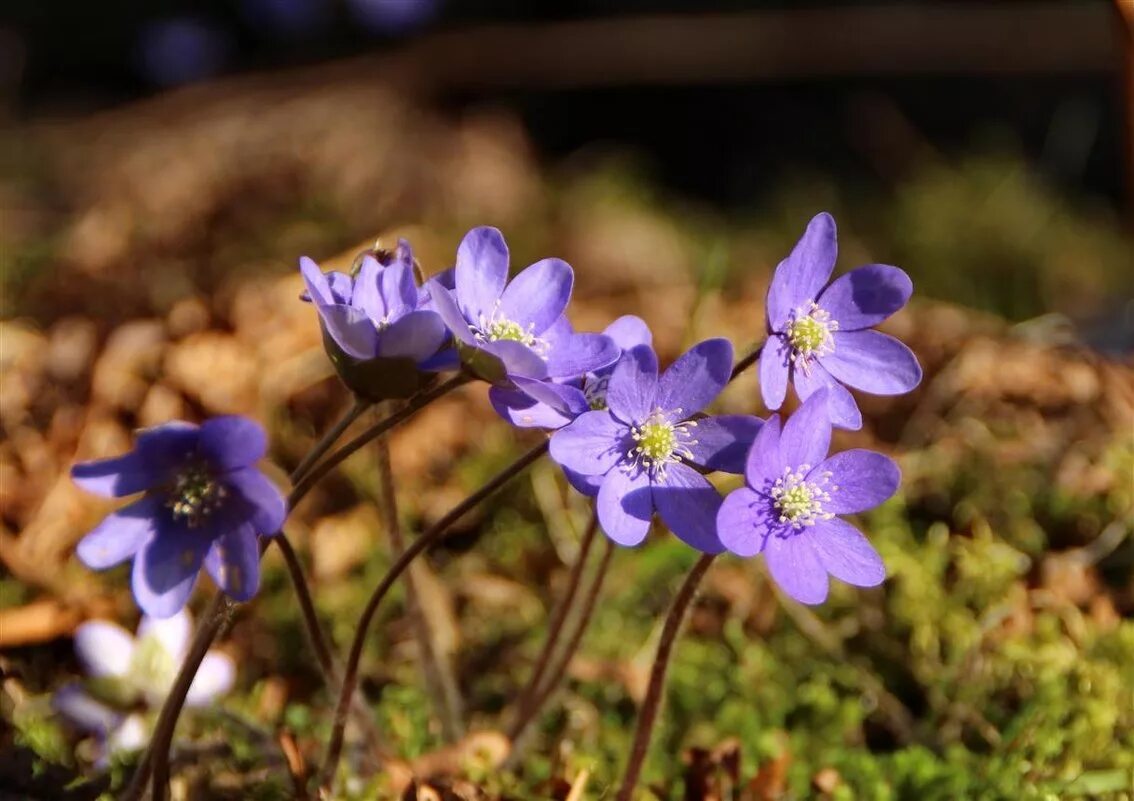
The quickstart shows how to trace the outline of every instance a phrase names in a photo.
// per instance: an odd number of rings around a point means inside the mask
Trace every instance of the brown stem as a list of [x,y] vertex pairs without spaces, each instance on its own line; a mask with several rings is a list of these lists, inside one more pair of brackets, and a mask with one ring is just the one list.
[[306,631],[328,686],[332,688],[337,687],[337,681],[334,660],[326,635],[318,618],[311,593],[298,556],[285,534],[281,531],[269,541],[277,545],[283,555],[286,566],[294,587]]
[[516,717],[507,734],[508,738],[514,742],[533,716],[533,703],[537,698],[541,684],[556,648],[560,645],[559,636],[572,608],[587,559],[594,541],[597,528],[597,513],[593,513],[585,531],[576,560],[571,569],[566,590],[555,609],[548,625],[548,632],[541,652],[526,686],[517,704]]
[[550,441],[545,439],[495,476],[483,486],[460,503],[413,542],[398,558],[372,593],[361,615],[349,653],[345,669],[342,690],[335,711],[332,731],[320,777],[321,792],[329,797],[342,749],[347,710],[358,682],[358,671],[367,632],[380,603],[401,574],[416,557],[444,537],[449,527],[461,517],[504,485],[548,451]]
[[[418,583],[415,573],[419,565],[411,565],[404,574],[407,614],[419,648],[419,656],[426,686],[442,724],[443,738],[449,742],[454,742],[462,736],[461,711],[462,706],[455,680],[447,664],[443,663],[436,650],[431,629],[420,600]],[[405,541],[400,522],[388,441],[388,437],[380,437],[376,442],[379,479],[379,499],[386,529],[390,540],[391,554],[395,558],[405,550]]]
[[558,688],[567,669],[578,648],[587,629],[607,574],[610,562],[614,552],[614,542],[604,538],[604,547],[600,562],[587,588],[581,608],[570,637],[531,703],[525,718],[517,722],[510,737],[514,745],[504,767],[514,767],[518,762],[523,750],[523,736],[528,727],[534,721],[549,699]]
[[356,420],[370,407],[371,402],[357,398],[352,406],[319,440],[310,450],[292,472],[289,477],[293,485],[302,478],[310,469],[333,445],[352,423]]
[[730,376],[730,382],[738,377],[742,373],[757,362],[765,345],[761,344],[750,353],[739,361],[734,367]]
[[680,628],[700,582],[715,558],[711,553],[700,557],[686,577],[675,598],[665,621],[651,673],[646,695],[640,710],[630,757],[616,801],[630,801],[638,781],[650,741],[663,694],[670,656]]

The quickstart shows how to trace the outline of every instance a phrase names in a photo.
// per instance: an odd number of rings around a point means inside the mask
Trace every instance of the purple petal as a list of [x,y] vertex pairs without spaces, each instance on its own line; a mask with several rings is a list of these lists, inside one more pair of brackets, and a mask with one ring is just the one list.
[[765,407],[770,411],[778,410],[782,405],[787,392],[791,349],[784,338],[774,334],[767,337],[759,359],[759,379],[762,398]]
[[456,370],[460,368],[460,357],[455,348],[450,347],[446,347],[433,356],[423,360],[418,363],[418,368],[424,372],[438,372]]
[[569,422],[584,413],[591,410],[583,391],[574,385],[547,381],[534,381],[517,376],[514,381],[518,389],[533,399],[549,406]]
[[227,595],[238,601],[246,601],[252,598],[258,590],[260,575],[260,553],[256,534],[251,526],[242,526],[224,534],[214,541],[204,560],[204,566],[214,581]]
[[812,546],[808,530],[792,532],[784,536],[773,535],[769,537],[763,552],[771,575],[782,590],[795,600],[805,604],[819,604],[826,600],[828,593],[828,574]]
[[509,256],[507,247],[500,231],[491,227],[477,227],[467,233],[458,247],[455,269],[455,285],[458,305],[467,320],[475,322],[482,317],[491,318],[507,282]]
[[335,305],[323,306],[317,306],[324,329],[338,346],[348,355],[355,359],[366,360],[373,358],[377,354],[378,336],[374,324],[366,314],[360,309],[344,305]]
[[267,439],[265,431],[258,423],[246,417],[235,415],[212,417],[201,425],[199,451],[214,469],[221,471],[233,470],[254,464],[264,456],[267,446]]
[[557,378],[572,378],[596,371],[614,364],[618,359],[621,351],[612,339],[604,335],[589,333],[581,333],[563,337],[551,348],[546,360],[549,376]]
[[117,624],[103,620],[90,620],[76,627],[73,637],[76,655],[86,674],[94,678],[113,676],[123,676],[128,672],[135,644],[133,635]]
[[588,497],[597,497],[601,487],[604,476],[585,476],[569,469],[563,468],[564,475],[568,481],[575,490]]
[[352,301],[354,289],[354,280],[350,275],[336,271],[325,274],[330,288],[331,296],[336,304],[350,305]]
[[795,308],[813,301],[827,282],[833,270],[837,254],[837,235],[835,222],[830,214],[823,212],[810,221],[806,230],[789,255],[777,266],[771,282],[767,299],[767,323],[770,331],[783,331],[790,314]]
[[731,343],[723,337],[704,341],[691,348],[666,369],[659,379],[655,405],[667,411],[680,409],[681,416],[688,417],[701,411],[717,397],[728,382],[731,374],[733,351]]
[[412,264],[394,263],[382,269],[379,275],[378,287],[390,320],[394,319],[418,307],[419,293],[413,273]]
[[900,483],[901,473],[896,463],[882,454],[862,449],[853,449],[834,454],[814,469],[813,473],[830,472],[830,483],[836,486],[837,490],[830,490],[831,501],[824,506],[825,510],[837,514],[851,514],[865,511],[881,504],[895,493]]
[[440,315],[432,311],[421,310],[409,312],[392,323],[378,335],[378,353],[380,357],[393,358],[404,357],[420,362],[434,355],[440,348],[448,335],[448,331]]
[[489,401],[499,416],[513,425],[522,428],[538,428],[550,430],[558,429],[570,422],[573,417],[565,416],[554,408],[533,398],[520,390],[494,386],[489,388]]
[[252,509],[249,520],[256,532],[270,536],[278,532],[283,525],[287,515],[286,501],[280,490],[261,472],[253,467],[235,470],[225,476],[225,481],[249,503]]
[[357,276],[354,282],[351,302],[351,306],[362,311],[373,324],[388,318],[390,311],[379,289],[380,277],[383,269],[376,259],[370,255],[366,255],[363,260]]
[[596,508],[600,525],[608,537],[618,544],[630,547],[640,544],[648,535],[653,508],[648,476],[645,471],[637,470],[630,472],[620,469],[612,469],[605,475],[597,497]]
[[236,673],[235,664],[230,657],[220,652],[210,651],[205,656],[200,665],[186,696],[186,704],[191,707],[199,707],[210,703],[230,690],[235,683]]
[[780,453],[780,443],[782,436],[782,421],[780,415],[772,415],[762,426],[756,436],[747,456],[744,472],[746,481],[751,488],[758,490],[767,490],[782,474],[786,464]]
[[779,446],[779,454],[784,466],[795,469],[805,465],[813,468],[826,458],[830,446],[831,428],[826,401],[828,394],[825,390],[821,390],[805,401],[795,413],[789,416],[784,424]]
[[337,302],[333,294],[327,277],[313,260],[305,256],[300,258],[300,271],[310,298],[314,303],[322,305],[331,305]]
[[871,587],[881,584],[886,576],[886,568],[879,554],[864,536],[853,526],[837,517],[826,521],[819,521],[801,535],[809,537],[812,548],[823,568],[834,577],[854,586]]
[[76,682],[64,686],[54,693],[51,700],[52,708],[74,725],[84,730],[106,734],[118,726],[122,719],[121,715],[93,698]]
[[721,496],[705,477],[686,465],[678,463],[667,466],[664,480],[655,482],[652,487],[653,501],[662,520],[675,535],[689,546],[704,553],[718,554],[725,549],[717,534],[717,515],[722,502]]
[[603,334],[611,338],[620,350],[628,350],[638,345],[652,345],[652,334],[646,323],[640,318],[634,315],[625,315],[616,319],[604,329]]
[[820,390],[827,390],[828,415],[833,425],[846,430],[859,430],[862,426],[862,415],[854,398],[848,390],[834,379],[823,367],[821,363],[813,360],[807,372],[793,368],[795,386],[801,400],[805,401]]
[[500,312],[503,316],[538,335],[550,327],[564,312],[570,299],[573,283],[573,271],[567,263],[559,259],[549,258],[532,264],[517,275],[509,284],[501,296]]
[[436,310],[451,333],[455,336],[457,340],[469,346],[477,346],[478,344],[470,329],[469,323],[458,306],[450,291],[434,279],[429,286],[432,307]]
[[688,446],[693,456],[690,461],[704,468],[738,474],[743,473],[747,455],[763,421],[753,416],[745,415],[725,415],[698,419],[693,430],[694,442]]
[[198,426],[180,421],[175,421],[139,431],[136,437],[134,450],[119,457],[85,462],[74,465],[71,470],[72,479],[84,490],[107,497],[120,497],[144,491],[167,481],[172,477],[170,473],[178,468],[196,451],[199,434]]
[[759,494],[746,487],[741,487],[726,496],[718,512],[716,521],[718,537],[725,548],[738,556],[749,557],[759,554],[764,548],[770,529],[770,521],[768,517],[769,502],[766,497]]
[[148,744],[151,733],[142,715],[138,713],[132,713],[124,718],[108,735],[105,743],[109,752],[140,751]]
[[188,650],[192,633],[192,622],[191,617],[187,610],[181,609],[175,614],[168,618],[160,619],[144,616],[138,625],[137,640],[155,639],[176,663],[180,664]]
[[547,369],[545,361],[530,348],[519,342],[507,340],[501,340],[485,344],[482,349],[500,359],[504,366],[505,372],[510,376],[517,376],[539,380],[547,378]]
[[902,269],[888,265],[872,264],[857,268],[835,279],[820,295],[816,302],[836,320],[840,331],[853,331],[872,327],[880,323],[906,305],[912,293],[913,287],[911,279]]
[[148,495],[108,516],[79,542],[76,548],[76,555],[88,567],[95,570],[106,569],[133,557],[142,549],[155,533],[158,516],[164,513],[163,501],[155,495]]
[[907,346],[891,336],[872,330],[837,332],[833,334],[835,350],[821,358],[822,364],[834,378],[852,387],[877,395],[897,395],[910,391],[920,383],[922,371],[914,355]]
[[139,607],[150,617],[168,618],[184,607],[192,591],[206,551],[211,545],[211,538],[202,532],[191,531],[180,527],[169,526],[169,530],[159,533],[135,557],[132,574],[132,588]]
[[602,475],[612,470],[626,452],[627,447],[625,441],[629,434],[625,426],[617,421],[606,411],[593,411],[582,414],[575,421],[552,434],[550,445],[550,455],[559,465],[584,475]]
[[607,403],[611,412],[626,423],[636,423],[643,420],[651,414],[654,408],[658,382],[658,367],[656,354],[650,346],[641,345],[624,352],[614,368],[608,387],[607,396]]

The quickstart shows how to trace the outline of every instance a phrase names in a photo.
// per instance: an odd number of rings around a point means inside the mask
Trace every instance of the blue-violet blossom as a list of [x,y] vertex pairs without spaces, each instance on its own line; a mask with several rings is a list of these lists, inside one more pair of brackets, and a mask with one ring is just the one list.
[[108,516],[78,543],[77,556],[89,567],[102,570],[133,558],[132,589],[143,612],[158,619],[172,616],[185,605],[203,565],[220,588],[234,600],[245,601],[254,596],[259,586],[260,560],[257,534],[274,535],[286,520],[286,503],[280,491],[254,466],[266,453],[266,435],[259,424],[242,416],[220,416],[198,425],[177,421],[139,431],[134,450],[120,457],[74,464],[70,475],[81,488],[110,498],[145,493],[142,498]]
[[717,397],[729,380],[734,349],[726,339],[710,339],[695,346],[679,358],[659,377],[657,357],[650,345],[638,345],[624,353],[610,376],[605,409],[585,412],[551,436],[550,456],[566,469],[598,480],[597,513],[602,528],[613,541],[630,547],[644,541],[655,509],[673,533],[692,547],[710,554],[724,549],[716,533],[716,514],[721,502],[720,494],[696,468],[741,472],[748,447],[761,425],[759,418],[738,415],[698,417],[699,413]]
[[878,505],[894,494],[900,482],[899,468],[889,457],[858,448],[827,456],[832,432],[826,404],[830,394],[824,390],[814,393],[781,427],[780,415],[771,416],[755,438],[745,465],[746,485],[727,495],[716,518],[720,540],[728,550],[743,557],[763,553],[772,577],[788,595],[805,604],[819,604],[827,598],[829,575],[858,587],[878,586],[885,578],[885,566],[875,549],[857,529],[836,515],[859,513]]
[[780,409],[790,380],[804,401],[821,388],[828,388],[831,421],[840,428],[857,429],[862,425],[861,412],[844,385],[877,395],[895,395],[910,391],[921,381],[922,371],[913,353],[897,339],[870,329],[905,306],[913,290],[908,274],[896,267],[878,264],[864,265],[829,282],[837,256],[836,221],[825,212],[814,217],[788,257],[776,267],[766,300],[767,339],[760,358],[759,375],[763,400],[768,410]]

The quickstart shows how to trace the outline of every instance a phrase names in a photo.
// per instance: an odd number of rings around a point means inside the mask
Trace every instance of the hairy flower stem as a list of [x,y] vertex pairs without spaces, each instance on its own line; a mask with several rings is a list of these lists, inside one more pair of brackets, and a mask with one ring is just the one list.
[[666,676],[673,647],[687,611],[695,595],[698,585],[715,558],[714,554],[703,554],[687,575],[674,600],[665,621],[650,676],[647,692],[639,713],[630,757],[616,801],[631,801],[633,792],[637,784],[648,748],[664,691]]
[[571,634],[554,665],[547,674],[530,705],[526,718],[517,722],[510,737],[513,747],[504,765],[505,769],[515,768],[523,752],[524,734],[551,697],[559,687],[569,665],[587,629],[607,574],[611,558],[614,552],[614,543],[604,538],[603,552],[598,566],[585,592],[583,603]]
[[[417,576],[419,563],[408,568],[404,576],[407,615],[417,641],[420,661],[426,686],[441,722],[443,738],[449,742],[454,742],[462,736],[462,703],[456,681],[448,663],[438,655],[430,624],[421,602],[419,582]],[[395,558],[405,550],[405,542],[398,511],[395,485],[391,463],[388,436],[383,436],[376,441],[379,481],[379,500],[390,543],[391,555]],[[382,411],[388,410],[395,405],[389,402]]]
[[289,478],[293,485],[305,476],[310,469],[334,444],[349,427],[354,422],[371,406],[370,402],[357,397],[352,406],[314,445],[290,474]]
[[358,670],[369,626],[381,602],[396,581],[414,559],[430,547],[443,539],[449,527],[469,511],[498,490],[548,451],[550,441],[545,439],[499,473],[478,490],[466,498],[415,540],[398,558],[371,594],[360,617],[345,667],[343,686],[336,708],[327,752],[320,774],[320,788],[324,796],[329,797],[341,754],[348,708],[358,683]]
[[422,408],[471,380],[469,376],[461,373],[449,380],[410,398],[400,410],[374,424],[359,434],[306,473],[298,482],[288,497],[289,507],[293,508],[310,489],[328,473],[341,463],[367,444],[411,417]]
[[758,360],[764,347],[764,343],[758,346],[749,354],[736,363],[730,376],[730,382],[735,379],[746,370],[755,364]]
[[546,639],[527,684],[518,701],[514,721],[506,734],[513,743],[537,712],[533,707],[555,650],[560,644],[560,634],[569,616],[597,530],[597,513],[593,513],[584,533],[576,559],[570,570],[567,587],[549,621]]

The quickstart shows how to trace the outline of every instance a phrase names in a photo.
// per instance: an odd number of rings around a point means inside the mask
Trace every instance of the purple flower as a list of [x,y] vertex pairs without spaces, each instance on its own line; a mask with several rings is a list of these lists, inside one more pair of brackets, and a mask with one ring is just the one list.
[[760,360],[759,375],[764,403],[771,411],[781,408],[790,379],[803,401],[822,388],[828,388],[831,421],[840,428],[857,429],[862,425],[861,412],[844,385],[878,395],[895,395],[910,391],[920,382],[922,371],[913,353],[897,339],[871,329],[907,304],[913,285],[904,270],[876,263],[858,268],[829,282],[837,256],[835,220],[825,212],[814,217],[789,256],[776,267],[766,302],[768,336]]
[[496,228],[482,227],[471,230],[460,243],[451,279],[454,289],[446,288],[446,275],[429,281],[430,300],[455,338],[462,362],[475,374],[496,385],[511,386],[513,376],[537,380],[578,377],[613,363],[618,357],[618,348],[607,336],[573,333],[563,314],[569,302],[574,276],[569,264],[553,257],[536,262],[508,281],[509,253],[501,233]]
[[176,421],[140,431],[134,450],[120,457],[76,464],[70,473],[79,487],[108,498],[144,493],[143,497],[109,516],[78,543],[77,554],[83,563],[98,571],[133,558],[132,585],[137,604],[152,618],[169,618],[184,607],[202,566],[229,596],[243,602],[256,594],[259,582],[258,534],[273,535],[283,524],[287,511],[283,495],[254,465],[266,452],[265,431],[254,421],[237,415],[212,418],[200,426]]
[[728,384],[733,354],[731,343],[721,338],[704,341],[685,353],[659,377],[657,358],[651,346],[641,344],[625,352],[610,377],[606,395],[607,409],[585,412],[551,436],[551,457],[568,470],[598,479],[597,510],[602,529],[617,543],[630,546],[639,544],[646,537],[655,508],[672,532],[694,548],[712,554],[724,549],[716,534],[716,514],[722,500],[716,490],[696,468],[741,472],[746,451],[762,422],[749,416],[696,417]]
[[[66,685],[53,696],[52,706],[75,726],[95,733],[99,739],[100,765],[114,752],[138,750],[145,746],[148,736],[148,720],[137,711],[140,704],[151,709],[159,707],[171,688],[188,648],[192,626],[188,613],[183,610],[163,620],[143,616],[135,637],[115,623],[99,620],[89,621],[78,626],[74,634],[76,656],[91,681]],[[205,656],[187,694],[186,704],[196,707],[208,705],[232,688],[235,678],[235,665],[228,656],[211,650]]]
[[337,272],[323,274],[311,258],[301,257],[300,267],[307,289],[306,297],[316,306],[324,329],[341,351],[352,360],[366,362],[377,359],[410,361],[418,370],[436,369],[435,359],[448,334],[442,319],[433,311],[422,307],[427,299],[415,282],[412,251],[404,238],[393,251],[364,256],[356,277]]
[[900,482],[899,468],[888,456],[856,448],[827,457],[831,435],[826,390],[815,393],[782,426],[779,415],[772,415],[757,435],[749,453],[744,472],[747,485],[727,495],[717,515],[717,529],[724,548],[743,557],[763,553],[772,576],[783,590],[800,602],[817,605],[827,599],[828,574],[855,586],[870,587],[882,583],[886,571],[880,556],[859,531],[836,515],[859,513],[878,505],[894,494]]

